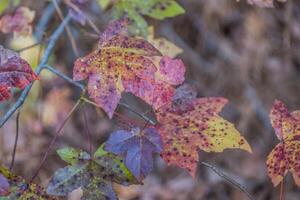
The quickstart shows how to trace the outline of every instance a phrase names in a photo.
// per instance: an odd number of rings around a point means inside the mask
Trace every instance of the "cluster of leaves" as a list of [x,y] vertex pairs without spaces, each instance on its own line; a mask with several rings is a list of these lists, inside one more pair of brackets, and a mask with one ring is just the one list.
[[[147,31],[147,24],[142,15],[148,16],[156,19],[162,19],[180,14],[184,11],[176,1],[170,0],[159,1],[155,0],[140,1],[136,0],[118,0],[113,8],[116,17],[121,19],[110,23],[105,31],[101,34],[99,43],[97,48],[89,54],[74,61],[73,80],[78,81],[88,79],[87,89],[89,97],[112,118],[124,92],[129,92],[152,106],[158,122],[156,126],[135,127],[130,130],[119,130],[112,133],[107,141],[92,155],[80,149],[66,148],[58,150],[58,155],[69,165],[56,171],[50,182],[47,191],[49,195],[65,196],[72,191],[80,187],[83,191],[82,199],[118,199],[112,187],[113,182],[124,185],[135,184],[140,184],[153,168],[154,154],[160,154],[167,164],[172,164],[187,170],[194,178],[197,168],[197,164],[199,160],[198,151],[202,150],[206,152],[221,152],[226,149],[241,149],[251,152],[251,148],[246,140],[231,123],[218,115],[228,101],[222,97],[197,98],[197,93],[191,85],[183,84],[185,69],[184,63],[179,59],[173,58],[181,51],[178,47],[177,51],[170,54],[170,48],[176,48],[162,38],[154,39],[151,28],[149,41],[129,35],[128,31],[139,30]],[[282,102],[276,101],[270,114],[271,121],[280,142],[270,154],[267,161],[268,173],[275,185],[281,182],[287,172],[292,171],[296,184],[300,186],[300,141],[299,110],[290,114]],[[15,53],[0,46],[0,101],[9,99],[11,87],[23,88],[38,78],[29,64]],[[0,195],[12,199],[20,198],[49,199],[42,188],[33,184],[28,184],[22,179],[10,174],[5,168],[0,168]],[[33,18],[31,11],[21,8],[17,9],[15,14],[1,17],[0,22],[1,32],[28,33],[32,30],[28,28]],[[69,7],[70,12],[74,19],[84,24],[86,19],[82,8],[86,6],[88,0],[70,0],[66,2]],[[260,6],[270,6],[274,1],[249,1],[249,3],[254,3]],[[17,21],[9,28],[7,20]],[[147,33],[135,31],[135,34],[147,35]]]
[[3,200],[26,200],[30,199],[41,200],[46,199],[50,200],[54,200],[57,198],[49,196],[46,192],[45,189],[33,183],[28,183],[22,178],[18,176],[11,174],[8,169],[4,168],[0,166],[0,199]]
[[[162,20],[169,17],[173,17],[185,13],[184,9],[174,0],[142,0],[144,1],[136,0],[119,0],[114,3],[113,10],[113,16],[115,19],[119,19],[125,16],[133,22],[129,28],[130,32],[136,35],[143,35],[145,38],[147,35],[147,29],[148,25],[146,21],[143,17],[144,16],[150,17],[157,20]],[[106,0],[99,0],[100,5],[104,8],[108,6],[110,2]]]

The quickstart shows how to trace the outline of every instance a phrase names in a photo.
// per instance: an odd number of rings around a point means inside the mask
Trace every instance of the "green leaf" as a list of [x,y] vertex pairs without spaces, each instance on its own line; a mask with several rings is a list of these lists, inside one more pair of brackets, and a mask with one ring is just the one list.
[[121,157],[108,152],[104,150],[104,144],[97,149],[97,150],[94,155],[94,161],[106,169],[110,169],[113,174],[116,174],[113,178],[114,181],[121,184],[126,185],[139,183],[133,175],[125,165],[122,158]]
[[10,0],[1,0],[0,7],[0,15],[6,10],[10,3]]
[[172,0],[170,1],[163,1],[153,0],[157,2],[145,13],[144,14],[155,19],[162,20],[169,17],[174,17],[178,15],[183,14],[185,11],[177,2]]
[[86,152],[79,149],[71,148],[72,147],[68,147],[64,148],[57,150],[57,152],[61,159],[68,163],[72,165],[77,163],[81,161],[88,160],[90,159],[90,155]]
[[110,2],[110,0],[99,0],[97,1],[102,10],[104,10],[109,6]]

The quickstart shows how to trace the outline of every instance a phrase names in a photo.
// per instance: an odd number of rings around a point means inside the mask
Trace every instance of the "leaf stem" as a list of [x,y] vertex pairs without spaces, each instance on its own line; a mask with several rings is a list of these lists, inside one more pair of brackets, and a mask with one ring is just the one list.
[[280,191],[280,200],[284,200],[284,178],[281,182]]
[[85,109],[85,105],[83,104],[81,108],[83,114],[83,118],[86,131],[85,131],[87,136],[89,147],[89,152],[91,156],[92,154],[92,147],[91,138],[91,134],[88,123],[87,115]]
[[17,112],[16,121],[16,134],[14,144],[12,156],[12,158],[9,169],[10,169],[11,172],[12,170],[14,165],[16,152],[17,146],[19,135],[19,125],[20,111]]
[[61,124],[55,133],[55,134],[49,145],[38,168],[32,177],[30,182],[31,182],[35,179],[45,162],[48,156],[50,151],[55,143],[58,137],[59,136],[60,136],[61,131],[74,112],[77,108],[82,102],[82,101],[83,100],[79,99],[68,114],[64,121]]

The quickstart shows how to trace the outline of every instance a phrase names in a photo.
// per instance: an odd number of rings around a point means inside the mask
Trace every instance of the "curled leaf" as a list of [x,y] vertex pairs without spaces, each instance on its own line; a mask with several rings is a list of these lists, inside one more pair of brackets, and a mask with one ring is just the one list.
[[4,48],[0,45],[0,101],[6,100],[9,99],[10,95],[10,90],[12,87],[16,87],[22,89],[33,81],[38,79],[37,75],[33,72],[33,71],[27,62],[21,58],[16,53],[11,51]]

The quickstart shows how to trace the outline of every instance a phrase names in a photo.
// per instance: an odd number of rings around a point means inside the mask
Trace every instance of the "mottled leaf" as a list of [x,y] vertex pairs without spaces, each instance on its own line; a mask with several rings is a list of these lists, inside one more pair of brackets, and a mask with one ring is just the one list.
[[251,152],[251,148],[247,142],[235,128],[233,124],[227,121],[218,115],[227,101],[226,99],[220,97],[200,98],[192,98],[193,91],[190,91],[190,94],[185,97],[179,98],[182,94],[183,91],[179,87],[178,92],[181,94],[176,94],[174,101],[162,107],[156,111],[157,118],[160,124],[158,128],[164,147],[162,154],[163,159],[169,164],[174,164],[182,168],[187,169],[192,176],[195,176],[198,159],[198,150],[200,149],[209,152],[221,152],[225,149],[230,148],[238,148]]
[[5,168],[0,166],[0,199],[7,200],[27,200],[31,199],[38,200],[55,200],[56,198],[48,196],[43,188],[33,183],[28,183],[21,177],[12,174]]
[[19,7],[15,12],[13,15],[5,15],[0,18],[0,31],[4,33],[13,33],[23,35],[28,35],[32,33],[32,23],[34,19],[35,15],[35,12],[26,7]]
[[57,150],[57,154],[61,157],[60,158],[69,164],[71,164],[72,165],[82,161],[88,160],[90,159],[90,155],[86,152],[79,149],[77,149],[69,147],[67,147]]
[[[156,109],[170,101],[174,93],[174,89],[172,85],[176,85],[182,82],[185,70],[182,62],[178,60],[174,60],[163,58],[163,62],[159,65],[160,52],[148,42],[142,39],[138,38],[129,37],[123,34],[123,27],[117,23],[111,25],[120,31],[120,35],[118,35],[108,27],[108,31],[104,31],[104,34],[100,42],[98,49],[86,56],[75,61],[73,72],[74,76],[74,80],[82,80],[88,78],[88,91],[89,95],[108,115],[111,119],[123,92],[130,92],[145,101]],[[164,71],[169,68],[173,68],[168,72]]]
[[175,57],[183,52],[183,49],[182,49],[171,42],[164,38],[155,38],[154,35],[154,27],[152,26],[148,28],[148,35],[147,40],[155,47],[160,50],[160,51],[163,55],[168,56],[172,58],[176,58]]
[[[112,182],[114,182],[125,185],[134,184],[138,182],[125,166],[121,158],[117,156],[104,151],[102,145],[96,152],[92,158],[84,151],[71,148],[65,148],[58,151],[61,157],[67,162],[72,164],[56,171],[48,186],[47,192],[50,194],[60,196],[66,196],[67,194],[80,187],[83,191],[83,195],[82,199],[118,199],[112,187]],[[84,159],[81,158],[83,154]],[[73,158],[77,156],[77,158]]]
[[160,137],[155,128],[147,128],[143,130],[136,128],[129,132],[129,131],[122,130],[116,131],[111,134],[109,138],[106,142],[105,149],[108,151],[118,155],[125,155],[125,163],[129,170],[134,174],[137,179],[141,180],[147,176],[151,171],[153,167],[153,154],[162,152],[162,143]]
[[22,89],[33,81],[37,79],[37,76],[33,71],[27,62],[18,56],[15,52],[8,50],[4,48],[0,45],[0,101],[7,100],[10,96],[10,90],[12,87],[16,87]]
[[280,142],[271,152],[268,156],[267,160],[267,164],[268,174],[272,181],[275,187],[281,182],[288,171],[290,171],[293,175],[293,177],[297,186],[300,186],[300,118],[299,111],[295,111],[290,113],[284,104],[280,101],[276,100],[271,110],[270,115],[271,122],[277,136]]

